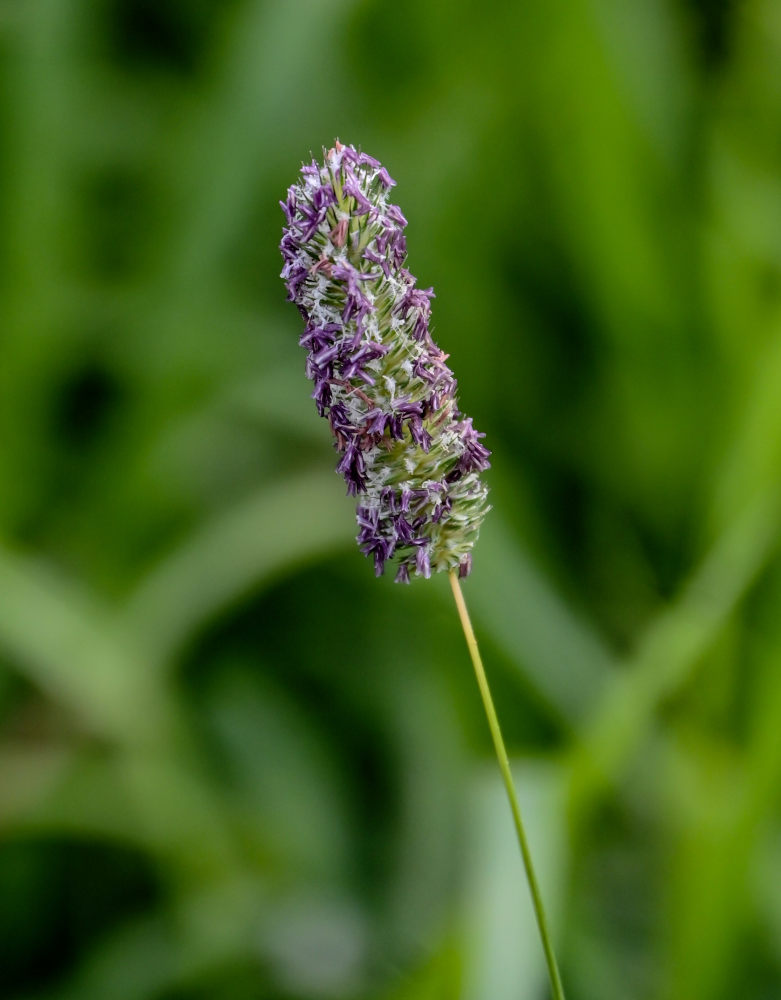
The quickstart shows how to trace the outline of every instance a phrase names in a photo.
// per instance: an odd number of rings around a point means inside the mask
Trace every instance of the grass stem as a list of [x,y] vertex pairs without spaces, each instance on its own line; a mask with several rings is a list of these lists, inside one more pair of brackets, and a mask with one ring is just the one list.
[[516,793],[508,758],[498,718],[456,570],[451,570],[449,576],[459,616],[473,665],[495,749],[514,820],[518,840],[548,969],[554,1000],[564,1000],[564,992],[554,952],[547,920]]

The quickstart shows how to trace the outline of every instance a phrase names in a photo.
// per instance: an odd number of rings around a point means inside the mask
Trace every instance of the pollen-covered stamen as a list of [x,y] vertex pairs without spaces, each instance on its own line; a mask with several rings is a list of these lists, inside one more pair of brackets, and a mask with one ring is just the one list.
[[348,230],[349,221],[347,217],[341,217],[334,228],[329,232],[329,237],[335,247],[340,248],[344,246]]
[[313,275],[322,272],[328,277],[332,277],[333,266],[332,262],[322,253],[317,262],[309,268],[309,273]]

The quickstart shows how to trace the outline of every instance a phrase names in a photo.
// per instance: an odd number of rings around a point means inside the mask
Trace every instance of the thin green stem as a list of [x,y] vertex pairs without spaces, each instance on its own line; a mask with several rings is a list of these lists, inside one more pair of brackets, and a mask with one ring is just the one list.
[[454,597],[475,673],[514,820],[518,840],[547,964],[554,1000],[564,1000],[564,992],[552,944],[546,916],[516,793],[503,737],[475,636],[461,589],[457,571],[451,570],[449,574]]

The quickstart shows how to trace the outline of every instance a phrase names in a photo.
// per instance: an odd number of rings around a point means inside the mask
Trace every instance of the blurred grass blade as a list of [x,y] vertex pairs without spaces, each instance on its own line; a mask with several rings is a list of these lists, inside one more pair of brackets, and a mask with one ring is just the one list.
[[[781,772],[781,741],[778,734],[781,715],[781,673],[773,657],[761,656],[758,665],[761,672],[748,722],[749,741],[744,753],[726,759],[723,746],[715,746],[709,758],[701,752],[699,761],[683,760],[680,751],[670,757],[670,786],[677,784],[675,805],[681,827],[669,884],[672,925],[670,968],[675,968],[678,993],[696,1000],[706,1000],[716,994],[721,983],[734,982],[739,974],[740,947],[748,928],[754,927],[756,902],[778,908],[778,879],[768,878],[758,860],[763,857],[763,842],[778,829],[777,804]],[[763,625],[759,648],[776,648],[781,636],[778,617]],[[777,868],[779,854],[776,842],[774,858],[765,855],[766,863]],[[780,597],[777,578],[774,585],[775,597]]]
[[490,570],[475,575],[474,580],[467,583],[469,605],[478,624],[478,633],[499,644],[542,696],[572,727],[589,714],[589,707],[599,700],[614,672],[612,656],[597,634],[569,608],[524,552],[498,510],[493,510],[481,532],[479,557]]
[[160,724],[165,712],[163,693],[153,687],[153,678],[130,654],[121,634],[113,628],[108,614],[72,581],[55,573],[52,567],[27,558],[0,545],[0,648],[11,663],[32,682],[92,730],[116,739],[137,738],[151,734]]
[[[518,858],[518,845],[507,817],[507,803],[500,783],[492,769],[478,774],[471,788],[467,813],[469,817],[467,869],[464,900],[465,979],[463,1000],[534,1000],[541,995],[547,977],[533,910]],[[553,763],[542,761],[526,761],[514,765],[513,770],[546,903],[555,919],[567,867],[565,842],[564,787],[562,770]]]
[[710,518],[712,528],[717,531],[723,530],[753,498],[774,489],[779,480],[781,465],[781,408],[778,403],[781,396],[781,321],[775,316],[768,334],[768,339],[757,359],[755,370],[740,396],[740,403],[729,449],[723,461],[715,489]]
[[321,471],[280,480],[200,527],[180,548],[160,563],[136,589],[122,615],[124,627],[140,639],[148,656],[158,665],[171,659],[194,630],[214,618],[224,607],[279,575],[292,571],[348,545],[354,534],[354,521],[350,503],[345,500],[334,472]]
[[[254,0],[241,6],[219,55],[221,69],[213,77],[203,99],[170,137],[168,172],[173,190],[177,191],[181,212],[161,247],[165,286],[189,297],[242,225],[258,187],[276,154],[269,138],[297,94],[302,109],[316,100],[318,69],[326,63],[330,45],[352,0],[300,0],[293,18],[287,5]],[[313,145],[334,139],[330,134],[313,137]]]
[[622,674],[611,687],[573,754],[573,793],[576,803],[585,806],[598,786],[614,781],[648,734],[659,705],[680,687],[697,665],[700,658],[752,584],[776,547],[779,517],[777,496],[773,494],[758,498],[716,543],[673,605],[653,622]]

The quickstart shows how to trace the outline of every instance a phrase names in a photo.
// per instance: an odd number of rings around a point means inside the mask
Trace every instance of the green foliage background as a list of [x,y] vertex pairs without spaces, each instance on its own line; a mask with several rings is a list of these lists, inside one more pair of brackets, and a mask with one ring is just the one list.
[[492,504],[466,588],[514,760],[570,1000],[773,1000],[781,995],[781,562],[778,549],[781,473],[781,7],[773,0],[460,0],[452,3],[364,0],[0,0],[0,995],[18,1000],[541,1000],[546,982],[512,830],[446,579],[401,588],[375,579],[355,548],[352,503],[344,497],[327,431],[308,398],[296,311],[285,302],[279,274],[280,199],[306,156],[337,136],[382,159],[398,182],[414,274],[436,288],[435,331],[461,381],[461,400],[493,448]]

